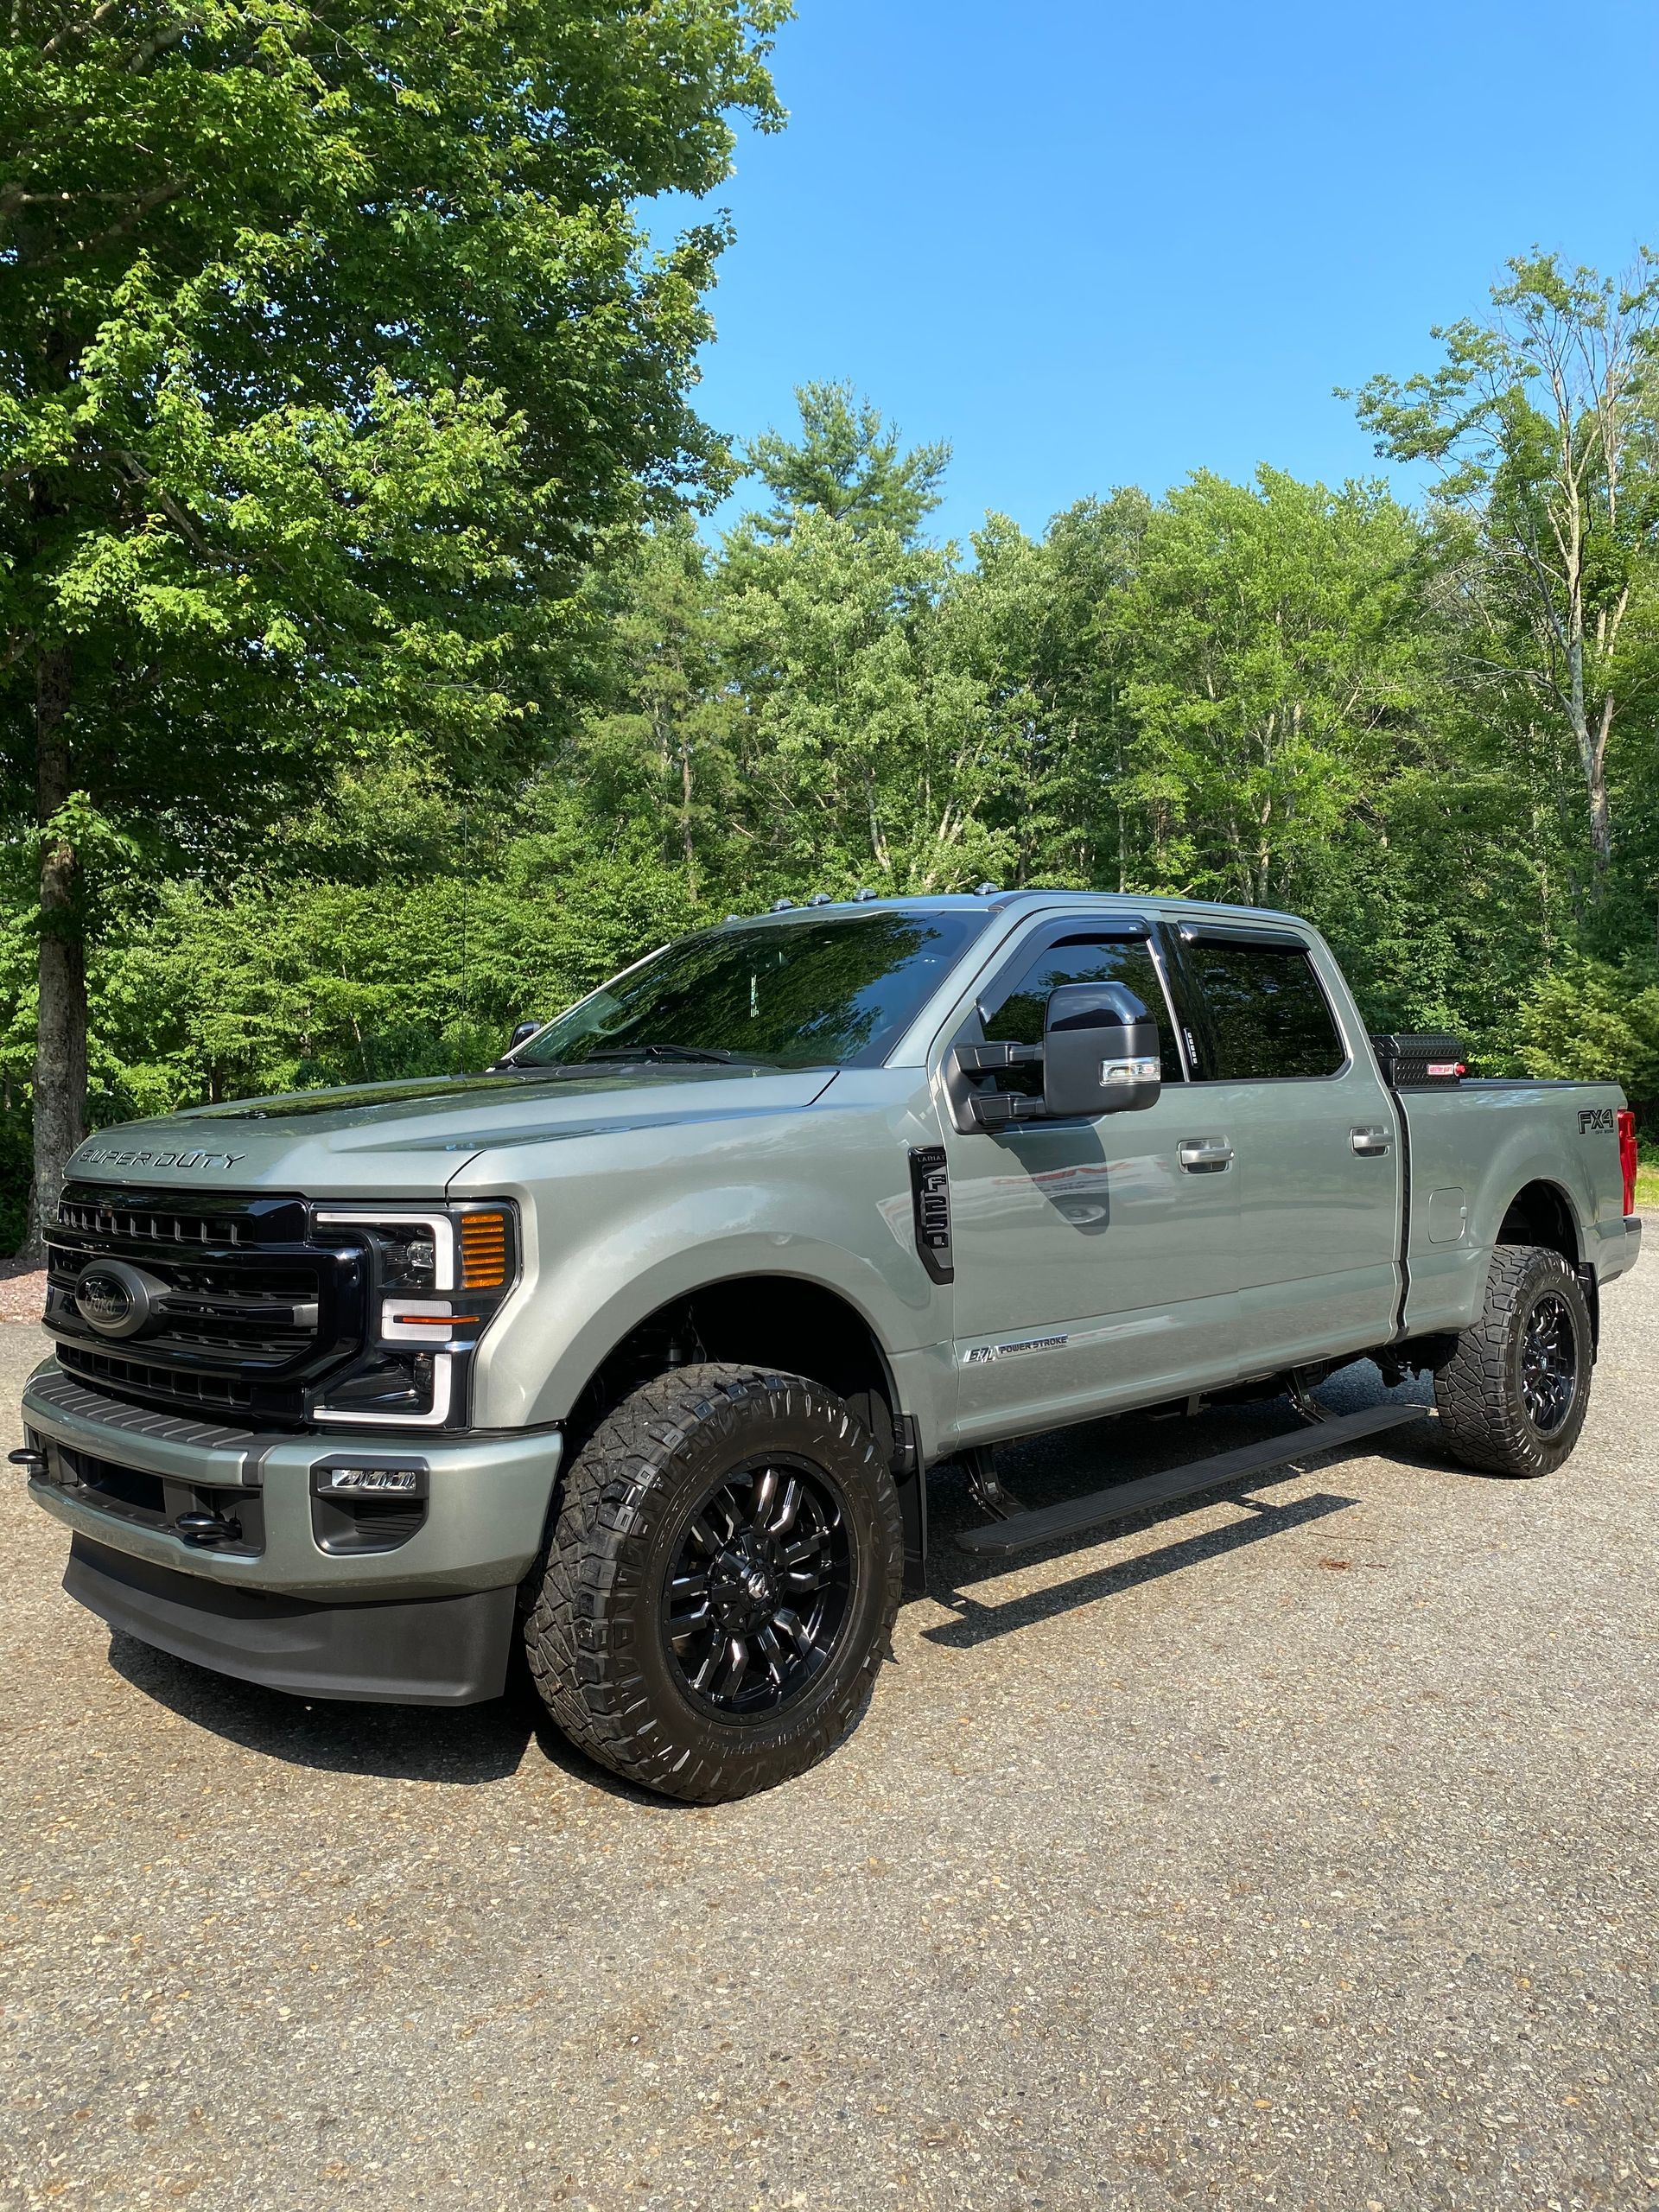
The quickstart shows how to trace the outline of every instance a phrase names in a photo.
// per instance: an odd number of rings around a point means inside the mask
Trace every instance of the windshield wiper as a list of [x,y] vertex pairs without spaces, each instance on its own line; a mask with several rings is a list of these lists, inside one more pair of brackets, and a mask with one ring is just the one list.
[[732,1052],[717,1048],[695,1048],[673,1044],[654,1043],[636,1046],[601,1047],[587,1055],[587,1064],[597,1061],[669,1060],[732,1065],[757,1065]]

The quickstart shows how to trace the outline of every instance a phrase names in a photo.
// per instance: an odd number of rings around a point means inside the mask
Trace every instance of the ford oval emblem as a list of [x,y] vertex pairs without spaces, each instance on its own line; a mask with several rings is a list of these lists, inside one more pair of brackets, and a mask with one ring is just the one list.
[[156,1302],[152,1294],[152,1278],[119,1261],[99,1261],[84,1268],[77,1280],[73,1293],[74,1304],[84,1319],[101,1334],[119,1338],[137,1334],[150,1320]]

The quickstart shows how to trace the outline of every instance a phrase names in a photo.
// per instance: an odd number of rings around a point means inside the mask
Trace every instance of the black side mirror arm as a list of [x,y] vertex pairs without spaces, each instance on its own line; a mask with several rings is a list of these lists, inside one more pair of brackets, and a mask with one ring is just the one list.
[[944,1079],[956,1129],[963,1135],[1048,1118],[1042,1098],[976,1089],[979,1081],[1016,1067],[1041,1066],[1044,1056],[1041,1046],[996,1043],[957,1045],[946,1057]]

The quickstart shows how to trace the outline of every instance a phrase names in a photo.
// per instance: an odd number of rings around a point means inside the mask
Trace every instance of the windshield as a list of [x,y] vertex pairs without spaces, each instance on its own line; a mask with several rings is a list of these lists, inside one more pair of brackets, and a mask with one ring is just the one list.
[[510,1056],[508,1065],[530,1068],[624,1058],[708,1059],[781,1067],[877,1065],[988,917],[982,912],[910,913],[889,911],[775,925],[729,925],[679,941],[562,1014]]

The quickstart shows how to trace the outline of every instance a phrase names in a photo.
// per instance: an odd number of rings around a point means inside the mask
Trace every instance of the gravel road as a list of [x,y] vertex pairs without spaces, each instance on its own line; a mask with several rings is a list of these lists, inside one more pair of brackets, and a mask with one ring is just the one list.
[[[1439,1464],[1430,1439],[1260,1481],[1248,1494],[1004,1573],[951,1549],[967,1502],[944,1475],[931,1594],[906,1606],[870,1713],[848,1746],[810,1777],[759,1799],[710,1811],[639,1800],[566,1754],[522,1696],[461,1714],[304,1705],[215,1678],[107,1631],[60,1592],[64,1532],[30,1507],[11,1470],[0,1493],[6,1694],[0,1803],[9,1887],[0,1971],[0,2202],[22,2206],[754,2208],[1287,2208],[1287,2212],[1548,2212],[1659,2205],[1656,1758],[1659,1260],[1613,1291],[1591,1423],[1568,1470],[1537,1485],[1484,1479]],[[1089,1430],[1001,1456],[1004,1476],[1033,1502],[1262,1433],[1283,1408]],[[43,1339],[19,1323],[0,1328],[10,1402]],[[1369,1366],[1324,1394],[1344,1408],[1382,1395]]]

